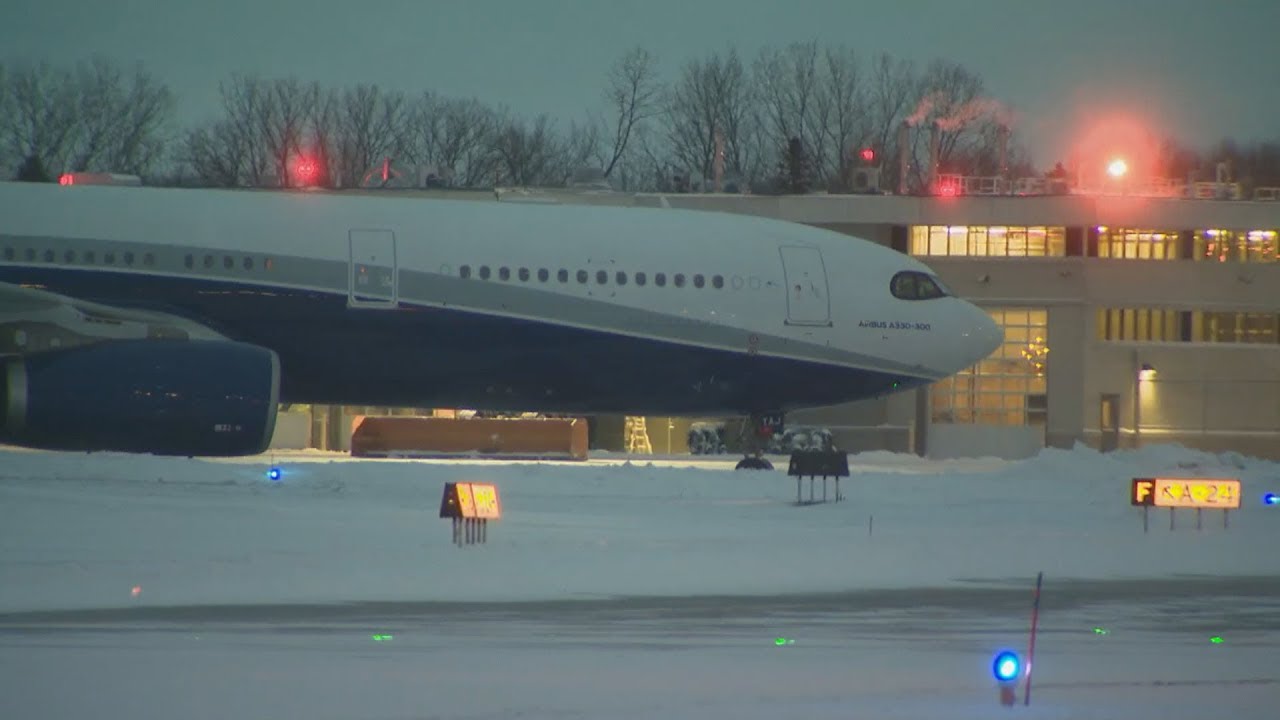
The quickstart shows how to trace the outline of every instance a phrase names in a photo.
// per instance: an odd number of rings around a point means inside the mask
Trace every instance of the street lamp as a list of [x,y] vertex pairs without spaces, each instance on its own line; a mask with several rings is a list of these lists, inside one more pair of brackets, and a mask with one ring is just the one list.
[[1134,447],[1136,448],[1140,445],[1141,421],[1142,383],[1152,381],[1156,374],[1156,369],[1148,363],[1143,363],[1139,366],[1134,387],[1134,405],[1133,409],[1134,427]]

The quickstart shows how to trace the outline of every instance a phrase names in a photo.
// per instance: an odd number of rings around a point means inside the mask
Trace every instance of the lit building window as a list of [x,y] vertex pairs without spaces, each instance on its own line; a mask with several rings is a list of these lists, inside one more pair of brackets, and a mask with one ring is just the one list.
[[1109,228],[1101,225],[1098,229],[1098,257],[1118,259],[1137,259],[1174,260],[1178,259],[1178,231],[1122,228]]
[[911,254],[919,256],[1035,257],[1048,256],[1065,256],[1065,227],[1027,226],[919,226],[911,226]]
[[1143,308],[1099,308],[1096,317],[1096,335],[1099,340],[1109,341],[1156,342],[1192,342],[1269,344],[1280,343],[1280,314],[1260,313],[1174,310]]
[[1198,260],[1221,262],[1267,263],[1276,262],[1280,251],[1280,234],[1275,230],[1259,230],[1237,231],[1221,229],[1208,229],[1195,232],[1194,257]]
[[1187,341],[1189,331],[1187,327],[1187,313],[1183,311],[1146,308],[1099,308],[1097,312],[1096,331],[1098,339],[1109,341],[1174,342]]
[[988,312],[1004,331],[1004,343],[990,356],[976,365],[934,384],[931,392],[933,423],[975,423],[997,425],[1044,425],[1047,419],[1046,376],[1049,353],[1046,310],[1035,308],[988,308]]

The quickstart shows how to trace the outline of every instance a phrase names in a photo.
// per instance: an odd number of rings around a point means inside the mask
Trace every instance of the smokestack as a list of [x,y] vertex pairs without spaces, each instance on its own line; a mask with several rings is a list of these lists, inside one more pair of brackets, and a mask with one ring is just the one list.
[[897,140],[899,159],[899,178],[897,195],[908,195],[909,146],[909,138],[910,126],[908,121],[904,121],[899,127]]
[[927,194],[935,194],[938,174],[938,160],[940,137],[941,130],[937,122],[930,123],[930,130],[928,164],[926,171],[925,185]]

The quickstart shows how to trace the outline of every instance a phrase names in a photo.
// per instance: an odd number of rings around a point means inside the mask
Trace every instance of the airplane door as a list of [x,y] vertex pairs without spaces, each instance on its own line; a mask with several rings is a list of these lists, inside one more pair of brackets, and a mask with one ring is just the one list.
[[395,308],[398,303],[397,260],[394,232],[387,230],[351,229],[349,233],[350,258],[349,267],[349,288],[348,307],[359,308]]
[[823,257],[819,249],[806,247],[782,246],[780,250],[787,284],[787,325],[831,326],[830,301]]

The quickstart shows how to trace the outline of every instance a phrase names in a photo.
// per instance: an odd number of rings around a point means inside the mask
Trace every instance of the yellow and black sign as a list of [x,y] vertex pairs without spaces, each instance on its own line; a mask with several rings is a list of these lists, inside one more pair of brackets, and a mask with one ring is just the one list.
[[1236,509],[1240,507],[1240,483],[1239,479],[1215,478],[1134,478],[1132,484],[1130,500],[1132,505],[1177,508]]
[[439,518],[451,518],[495,520],[501,518],[501,508],[497,488],[493,484],[475,483],[445,483]]

